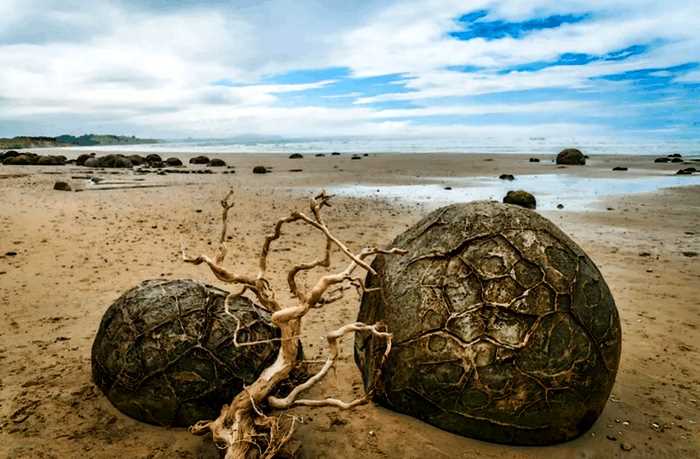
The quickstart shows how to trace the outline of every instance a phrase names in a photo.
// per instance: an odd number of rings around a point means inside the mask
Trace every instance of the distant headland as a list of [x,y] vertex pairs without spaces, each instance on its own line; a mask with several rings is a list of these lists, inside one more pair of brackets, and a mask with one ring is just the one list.
[[69,146],[89,146],[112,145],[146,144],[159,143],[158,139],[144,139],[133,136],[128,136],[89,134],[79,136],[61,135],[56,137],[36,136],[19,136],[11,138],[0,138],[0,149],[12,149]]

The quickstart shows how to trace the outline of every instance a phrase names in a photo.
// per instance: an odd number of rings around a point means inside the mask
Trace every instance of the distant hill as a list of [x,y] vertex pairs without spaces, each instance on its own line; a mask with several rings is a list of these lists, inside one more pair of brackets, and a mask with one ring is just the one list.
[[121,145],[152,143],[159,143],[158,139],[143,139],[132,136],[102,135],[93,134],[86,134],[81,136],[63,135],[56,137],[32,136],[20,136],[12,138],[0,138],[0,149],[16,149],[27,148],[50,147],[75,146]]

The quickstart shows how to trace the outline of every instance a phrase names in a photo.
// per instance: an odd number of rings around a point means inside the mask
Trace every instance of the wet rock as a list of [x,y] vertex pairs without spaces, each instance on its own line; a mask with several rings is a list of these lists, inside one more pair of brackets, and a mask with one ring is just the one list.
[[569,165],[586,165],[586,159],[584,155],[580,150],[571,148],[562,150],[557,156],[556,160],[556,164]]
[[63,181],[56,181],[53,188],[54,190],[65,191],[72,191],[71,187],[67,182]]
[[515,179],[515,177],[511,174],[501,174],[499,177],[499,179],[503,180],[507,180],[511,181]]
[[75,164],[79,166],[83,166],[88,159],[95,157],[95,153],[92,153],[88,154],[80,154],[76,160]]
[[302,159],[303,157],[303,155],[299,153],[294,153],[289,156],[289,159]]
[[190,159],[189,162],[191,164],[207,164],[211,161],[208,157],[204,156],[197,156],[195,157]]
[[181,160],[177,158],[173,157],[172,157],[165,159],[165,164],[172,167],[178,166],[182,166],[183,164]]
[[256,174],[265,174],[269,172],[267,168],[264,166],[255,166],[253,169],[253,173]]
[[516,205],[530,209],[536,209],[536,200],[534,196],[530,193],[523,190],[517,190],[515,191],[508,191],[507,195],[503,199],[503,203]]
[[531,157],[530,159],[529,157],[529,162],[534,163],[539,163],[540,161],[540,159],[539,158]]
[[670,162],[670,159],[666,157],[659,157],[654,160],[654,163],[666,163]]
[[691,175],[697,171],[698,170],[693,167],[688,168],[682,169],[681,169],[676,172],[676,175]]
[[211,160],[208,165],[210,167],[224,167],[226,166],[226,162],[224,160],[217,158],[215,158]]
[[341,155],[341,153],[337,152],[332,152],[331,155],[333,156],[337,156]]
[[617,166],[612,169],[612,171],[626,171],[629,169],[626,167]]

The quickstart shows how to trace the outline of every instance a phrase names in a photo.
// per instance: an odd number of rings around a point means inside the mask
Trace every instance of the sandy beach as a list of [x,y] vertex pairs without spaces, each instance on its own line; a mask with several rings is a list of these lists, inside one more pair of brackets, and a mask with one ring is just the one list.
[[[550,156],[540,155],[541,163],[531,163],[524,155],[398,154],[371,154],[354,161],[350,155],[315,157],[312,153],[295,160],[279,154],[211,154],[234,168],[212,168],[213,174],[138,175],[119,169],[94,170],[76,166],[0,166],[0,457],[17,458],[129,457],[148,458],[217,458],[217,452],[209,438],[195,437],[183,429],[160,428],[135,421],[117,411],[91,382],[89,351],[103,312],[121,293],[148,278],[192,278],[226,288],[204,268],[182,263],[178,251],[183,241],[191,253],[213,254],[220,225],[219,201],[232,187],[237,202],[231,213],[228,267],[243,272],[253,272],[262,239],[274,221],[296,209],[306,210],[308,198],[321,189],[342,191],[325,217],[336,235],[356,251],[367,245],[384,245],[446,199],[453,202],[483,197],[473,179],[512,173],[517,179],[501,186],[518,190],[529,176],[556,177],[560,180],[616,179],[637,183],[674,179],[673,187],[633,194],[605,194],[588,199],[583,211],[552,190],[551,204],[562,203],[563,209],[546,207],[540,212],[567,232],[599,266],[613,294],[622,319],[623,337],[621,364],[613,392],[603,414],[590,431],[574,441],[549,447],[515,447],[486,443],[444,432],[420,421],[371,404],[343,413],[330,408],[293,410],[305,420],[294,437],[303,442],[302,457],[307,458],[585,458],[699,458],[700,452],[700,183],[697,176],[674,177],[681,164],[655,164],[650,156],[592,156],[586,166],[557,167]],[[323,359],[325,332],[355,320],[360,299],[352,292],[342,301],[312,312],[305,324],[304,346],[308,359]],[[294,226],[276,246],[269,263],[277,291],[286,293],[284,275],[292,261],[315,258],[324,245],[320,237],[303,226]],[[352,357],[352,340],[346,338],[336,372],[310,391],[311,398],[332,395],[348,401],[362,393],[362,382]],[[392,186],[432,186],[446,193],[409,200],[390,193]],[[115,189],[98,189],[79,177],[98,176],[115,183]],[[53,191],[54,181],[65,180],[84,192]],[[81,151],[60,149],[41,153],[63,154],[74,159]],[[331,271],[345,265],[342,255],[335,251]],[[256,164],[272,168],[268,175],[251,174]],[[630,168],[622,173],[610,170],[616,165]],[[191,155],[176,153],[181,158],[186,166]],[[503,198],[495,184],[493,199]],[[368,196],[367,187],[379,190]],[[187,165],[189,170],[207,168]]]

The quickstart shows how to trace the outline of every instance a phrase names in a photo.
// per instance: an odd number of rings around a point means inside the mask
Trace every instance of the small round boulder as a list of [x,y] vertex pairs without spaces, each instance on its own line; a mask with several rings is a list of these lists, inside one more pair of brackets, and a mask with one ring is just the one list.
[[613,298],[600,272],[590,258],[564,233],[537,212],[493,202],[475,202],[444,207],[433,212],[395,239],[390,246],[408,250],[404,256],[377,256],[372,265],[377,275],[368,274],[358,320],[367,323],[383,322],[394,337],[392,350],[381,371],[377,371],[386,343],[362,332],[355,337],[355,357],[366,388],[375,387],[374,397],[384,406],[426,421],[445,430],[483,440],[520,445],[547,445],[575,438],[590,428],[602,412],[613,386],[619,362],[621,346],[620,320]]
[[508,191],[506,195],[503,199],[503,203],[515,205],[530,209],[536,209],[536,198],[530,193],[526,191],[522,190],[517,190],[515,191]]
[[225,313],[224,302],[227,292],[192,280],[147,280],[123,294],[104,314],[92,348],[92,379],[117,409],[134,418],[151,424],[171,426],[189,426],[200,420],[217,418],[223,404],[230,402],[234,395],[253,382],[262,370],[273,362],[279,347],[278,342],[266,342],[252,346],[236,347],[233,342],[238,320],[242,323],[237,337],[239,342],[266,340],[279,337],[279,330],[270,323],[269,316],[247,299],[243,297],[229,303],[232,316]]
[[586,156],[578,149],[571,148],[562,150],[557,156],[556,160],[556,164],[565,165],[586,165]]

